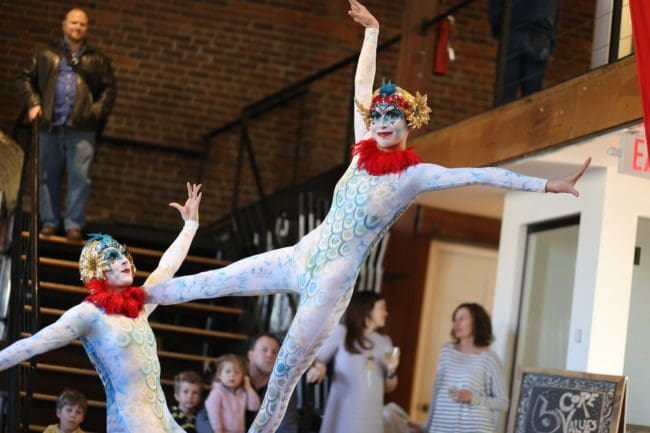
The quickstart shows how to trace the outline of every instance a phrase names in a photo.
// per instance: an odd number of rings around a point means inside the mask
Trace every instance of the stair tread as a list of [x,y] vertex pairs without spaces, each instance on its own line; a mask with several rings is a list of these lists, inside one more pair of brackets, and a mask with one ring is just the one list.
[[[188,255],[185,260],[190,262],[210,265],[219,266],[227,266],[230,262],[222,260],[192,255]],[[44,236],[39,234],[39,240],[46,241],[51,243],[64,244],[76,246],[82,246],[85,241],[71,241],[66,238],[67,237],[54,235],[55,236]],[[152,249],[128,246],[128,248],[131,253],[153,257],[162,257],[162,252]],[[22,237],[29,237],[29,232],[23,230]]]
[[[28,427],[30,431],[41,432],[43,432],[46,428],[48,426],[35,424],[30,424]],[[84,428],[84,430],[83,428],[84,433],[94,433],[90,431],[89,431]]]
[[[45,401],[56,402],[58,397],[57,395],[46,394],[42,393],[33,393],[32,398],[36,400],[41,400]],[[88,406],[91,407],[102,408],[106,408],[106,404],[105,401],[95,400],[87,400]],[[25,397],[26,395],[25,391],[20,390],[20,397]]]
[[[202,362],[204,363],[214,360],[214,357],[192,354],[183,353],[161,350],[157,351],[159,357],[164,358],[172,358],[182,360]],[[80,347],[84,347],[79,339],[75,339],[69,344]],[[31,336],[31,333],[23,332],[21,334],[21,338],[25,338]]]
[[[243,341],[248,339],[249,337],[245,334],[222,331],[207,330],[184,326],[164,324],[157,322],[148,322],[152,329],[157,330],[173,331],[188,334],[199,335],[220,338],[226,338]],[[40,307],[39,312],[43,314],[61,316],[66,311],[64,310],[46,307]],[[25,311],[31,311],[32,307],[29,305],[24,305]]]
[[[175,307],[186,308],[205,311],[218,313],[235,314],[242,315],[244,310],[240,308],[206,304],[195,302],[185,302],[187,303],[174,304]],[[66,284],[44,281],[40,281],[40,287],[46,289],[78,294],[84,296],[88,294],[88,290],[82,287]]]
[[[72,367],[69,367],[53,364],[37,362],[35,366],[36,370],[40,370],[54,372],[80,375],[98,377],[98,373],[93,369],[88,369]],[[174,386],[174,379],[165,379],[161,378],[160,381],[161,385],[168,386]],[[24,361],[19,364],[25,367],[30,367],[30,362]]]

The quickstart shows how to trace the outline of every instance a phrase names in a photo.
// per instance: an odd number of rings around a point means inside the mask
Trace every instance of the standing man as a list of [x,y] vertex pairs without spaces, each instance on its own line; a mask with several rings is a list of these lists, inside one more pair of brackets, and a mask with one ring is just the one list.
[[109,59],[96,49],[85,42],[89,18],[83,9],[74,8],[67,13],[62,23],[63,39],[60,43],[36,51],[18,75],[17,80],[18,90],[28,110],[29,122],[41,117],[39,138],[40,146],[39,199],[41,234],[48,236],[55,234],[60,227],[60,186],[63,169],[67,165],[67,196],[63,225],[67,239],[78,241],[82,240],[81,231],[85,222],[85,210],[90,191],[92,164],[95,152],[96,135],[103,127],[115,101],[116,89],[112,66]]
[[[495,105],[501,105],[516,99],[519,90],[522,97],[541,90],[546,70],[553,50],[555,39],[560,0],[511,0],[511,14],[505,64],[503,72],[502,91]],[[504,0],[489,0],[489,19],[493,35],[498,41],[501,37],[504,8]]]
[[[247,356],[249,363],[249,376],[253,387],[257,392],[262,402],[267,391],[267,387],[280,347],[280,341],[275,335],[268,333],[264,333],[252,339]],[[285,415],[276,432],[277,433],[297,433],[299,422],[295,394],[291,395]],[[258,412],[246,411],[246,427],[248,430]]]

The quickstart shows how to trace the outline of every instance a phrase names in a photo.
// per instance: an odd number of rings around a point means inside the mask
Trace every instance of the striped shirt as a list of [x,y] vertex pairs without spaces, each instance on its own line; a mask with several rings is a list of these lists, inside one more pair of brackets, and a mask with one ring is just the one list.
[[189,413],[185,414],[179,406],[173,406],[171,409],[172,416],[178,425],[187,433],[196,433],[196,427],[195,422],[196,418],[195,414]]
[[[468,354],[457,351],[452,343],[446,343],[441,348],[429,413],[427,420],[423,427],[424,431],[428,433],[493,433],[496,429],[496,421],[499,412],[508,410],[508,399],[502,372],[502,365],[497,355],[490,350],[475,354]],[[450,392],[455,389],[470,389],[473,395],[470,403],[461,403],[453,401],[450,397]]]

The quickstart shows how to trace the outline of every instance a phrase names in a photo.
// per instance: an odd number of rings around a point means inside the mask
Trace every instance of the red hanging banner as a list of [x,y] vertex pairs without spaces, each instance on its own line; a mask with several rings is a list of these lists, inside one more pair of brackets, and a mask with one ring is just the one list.
[[[634,45],[637,64],[638,78],[641,94],[645,128],[646,134],[650,129],[650,2],[646,0],[630,0],[629,3],[632,20]],[[648,152],[650,155],[650,143],[648,146]]]

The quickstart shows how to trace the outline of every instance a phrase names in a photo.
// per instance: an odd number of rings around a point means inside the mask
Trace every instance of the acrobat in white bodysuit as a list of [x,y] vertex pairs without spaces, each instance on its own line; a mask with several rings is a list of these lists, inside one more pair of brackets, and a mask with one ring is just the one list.
[[163,255],[157,268],[147,279],[143,287],[131,287],[135,270],[130,256],[124,247],[108,235],[94,235],[87,241],[80,258],[80,271],[82,279],[91,292],[84,301],[68,310],[55,322],[28,338],[21,339],[0,352],[0,370],[5,369],[33,356],[62,347],[79,338],[104,385],[106,393],[107,415],[106,432],[111,433],[184,433],[183,429],[175,422],[168,409],[160,382],[160,367],[154,335],[147,319],[156,307],[146,296],[149,285],[169,280],[179,268],[185,258],[198,227],[198,209],[200,201],[199,186],[188,186],[188,199],[184,207],[175,204],[186,222],[183,230]]
[[[223,268],[191,276],[177,278],[149,288],[149,298],[156,304],[172,304],[196,299],[238,295],[257,295],[287,292],[299,294],[300,300],[297,312],[279,352],[264,401],[249,433],[273,433],[282,419],[290,396],[300,377],[312,363],[319,348],[332,331],[349,302],[360,267],[370,250],[421,192],[478,184],[485,184],[507,189],[546,192],[547,180],[522,175],[498,168],[467,168],[449,169],[438,165],[422,163],[412,150],[404,149],[408,127],[417,127],[429,120],[425,97],[415,96],[391,84],[384,85],[373,97],[372,90],[378,34],[378,23],[367,10],[355,0],[351,0],[351,16],[367,28],[355,76],[355,99],[360,109],[355,115],[355,154],[349,167],[335,187],[331,208],[322,223],[295,245],[246,258]],[[587,163],[575,177],[563,180],[562,188],[548,191],[577,193],[572,186],[586,168]]]

